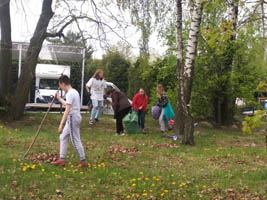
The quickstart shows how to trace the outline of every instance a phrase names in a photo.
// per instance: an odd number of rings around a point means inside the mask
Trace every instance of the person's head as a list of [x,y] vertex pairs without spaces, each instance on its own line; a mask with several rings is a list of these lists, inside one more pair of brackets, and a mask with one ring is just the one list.
[[69,77],[65,75],[61,75],[59,79],[59,85],[62,90],[67,91],[70,85],[70,81]]
[[140,88],[139,90],[139,94],[142,96],[146,95],[145,94],[145,92],[143,88]]
[[165,91],[163,85],[162,84],[158,84],[157,87],[157,93],[160,97],[161,96],[163,95]]
[[111,96],[112,93],[116,91],[114,88],[110,88],[112,89],[108,89],[106,92],[107,96]]
[[98,80],[102,80],[104,76],[104,71],[101,69],[97,69],[99,70],[96,70],[95,74],[94,72],[93,78],[97,79]]

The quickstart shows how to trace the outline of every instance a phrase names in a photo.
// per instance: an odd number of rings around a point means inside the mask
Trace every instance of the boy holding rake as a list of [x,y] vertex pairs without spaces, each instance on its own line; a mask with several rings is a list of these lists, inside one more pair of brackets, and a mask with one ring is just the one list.
[[80,113],[80,97],[78,92],[74,89],[72,87],[70,83],[70,79],[66,75],[62,75],[59,79],[59,85],[62,90],[66,92],[66,101],[60,97],[59,92],[57,92],[56,96],[59,101],[65,106],[65,111],[58,128],[58,132],[60,135],[60,158],[50,164],[62,166],[66,165],[65,164],[65,158],[67,153],[68,141],[70,136],[73,145],[77,152],[80,159],[80,163],[79,163],[78,167],[85,167],[87,166],[84,149],[80,137],[80,124],[82,120]]

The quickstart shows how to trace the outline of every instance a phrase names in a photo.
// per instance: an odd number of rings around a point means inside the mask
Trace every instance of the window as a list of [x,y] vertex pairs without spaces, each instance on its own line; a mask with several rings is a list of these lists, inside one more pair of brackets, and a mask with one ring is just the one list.
[[41,79],[40,81],[39,88],[42,89],[57,90],[59,86],[58,84],[58,80],[56,79]]

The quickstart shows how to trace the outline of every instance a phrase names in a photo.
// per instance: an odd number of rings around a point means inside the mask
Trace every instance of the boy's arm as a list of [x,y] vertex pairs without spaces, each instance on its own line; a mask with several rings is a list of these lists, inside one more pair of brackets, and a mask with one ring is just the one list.
[[66,106],[66,102],[59,94],[59,90],[56,94],[56,97],[62,105]]

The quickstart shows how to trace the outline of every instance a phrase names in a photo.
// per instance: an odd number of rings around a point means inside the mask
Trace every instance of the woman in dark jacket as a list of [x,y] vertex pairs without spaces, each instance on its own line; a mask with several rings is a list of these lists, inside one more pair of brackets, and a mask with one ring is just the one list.
[[118,135],[123,135],[123,125],[122,120],[131,110],[131,105],[129,101],[127,96],[124,93],[114,89],[110,89],[112,90],[108,91],[108,95],[110,95],[112,99],[112,105],[114,112],[114,117],[116,120],[116,131]]

